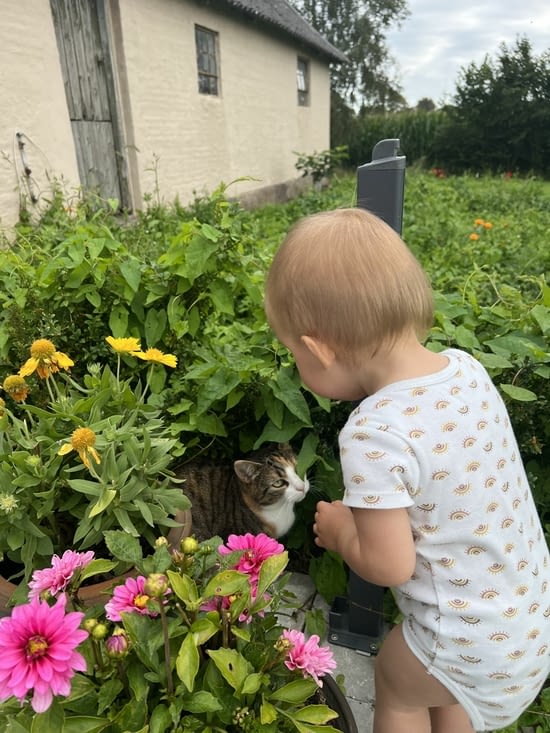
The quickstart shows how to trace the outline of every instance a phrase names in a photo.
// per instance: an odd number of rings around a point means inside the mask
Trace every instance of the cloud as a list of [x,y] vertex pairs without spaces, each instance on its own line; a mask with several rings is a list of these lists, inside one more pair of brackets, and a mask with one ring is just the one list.
[[538,0],[461,0],[459,6],[438,0],[407,0],[411,15],[403,22],[401,30],[392,30],[387,37],[389,50],[397,63],[397,71],[404,90],[404,96],[413,107],[423,97],[428,97],[439,103],[453,95],[460,70],[472,62],[480,64],[486,55],[493,57],[497,54],[502,43],[513,46],[518,36],[527,36],[536,55],[550,49],[550,3],[542,3]]

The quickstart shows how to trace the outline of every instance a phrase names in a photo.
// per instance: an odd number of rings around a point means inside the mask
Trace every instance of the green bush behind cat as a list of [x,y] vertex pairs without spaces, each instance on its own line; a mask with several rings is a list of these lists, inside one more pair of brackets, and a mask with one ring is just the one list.
[[[23,217],[13,241],[4,241],[0,266],[0,379],[12,371],[37,335],[49,338],[76,358],[75,372],[104,357],[104,335],[135,336],[145,345],[178,355],[178,369],[168,376],[159,370],[150,400],[169,415],[182,461],[205,455],[212,461],[233,459],[269,441],[291,442],[298,455],[298,474],[307,471],[313,488],[297,507],[298,520],[284,542],[291,551],[296,550],[328,600],[345,592],[346,574],[339,559],[314,547],[310,528],[314,505],[319,498],[337,499],[341,491],[336,439],[346,407],[318,397],[303,389],[290,356],[269,331],[263,311],[263,279],[274,250],[293,221],[311,212],[354,203],[354,175],[339,178],[324,192],[313,191],[287,204],[248,213],[229,200],[223,185],[209,197],[198,198],[192,207],[150,205],[133,219],[123,219],[91,199],[83,199],[67,212],[59,195],[36,225]],[[473,352],[488,368],[505,395],[532,481],[543,521],[550,526],[550,428],[543,416],[548,415],[550,364],[550,308],[547,188],[542,181],[463,178],[440,179],[418,171],[407,171],[404,237],[426,268],[436,289],[437,317],[430,344],[436,349],[455,345]],[[478,238],[471,239],[477,217],[490,220],[493,228],[480,230]]]

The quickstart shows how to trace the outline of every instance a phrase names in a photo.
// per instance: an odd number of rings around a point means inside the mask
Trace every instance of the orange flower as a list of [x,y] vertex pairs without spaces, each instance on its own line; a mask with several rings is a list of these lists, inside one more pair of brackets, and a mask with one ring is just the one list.
[[177,364],[177,356],[170,354],[165,354],[157,348],[148,348],[145,352],[137,351],[132,353],[132,355],[145,361],[149,361],[155,363],[159,363],[170,367],[175,368]]
[[93,430],[86,427],[82,427],[74,430],[68,443],[66,443],[59,449],[58,454],[62,456],[67,454],[73,450],[76,450],[85,466],[89,469],[91,468],[90,456],[94,459],[97,464],[101,463],[100,457],[95,448],[96,436]]
[[479,218],[475,220],[474,223],[475,226],[483,226],[484,224],[484,220],[480,218]]
[[473,241],[477,241],[479,239],[479,235],[478,234],[474,232],[469,235],[469,239]]
[[27,399],[29,389],[23,377],[19,375],[12,375],[7,377],[6,377],[3,383],[3,389],[9,394],[11,398],[17,402],[21,402]]
[[34,341],[30,348],[31,358],[23,365],[19,371],[21,377],[30,376],[35,370],[39,376],[44,379],[48,378],[52,373],[58,372],[60,368],[67,370],[75,363],[65,354],[56,350],[55,346],[49,339],[39,339]]
[[493,225],[492,223],[487,221],[488,222],[483,222],[483,227],[486,229],[490,229],[494,226]]

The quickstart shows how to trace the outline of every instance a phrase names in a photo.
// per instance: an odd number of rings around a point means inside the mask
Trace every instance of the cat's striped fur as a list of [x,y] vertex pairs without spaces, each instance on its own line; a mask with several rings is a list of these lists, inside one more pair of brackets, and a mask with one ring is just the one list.
[[304,498],[309,488],[308,478],[300,479],[296,472],[296,458],[289,444],[276,444],[270,443],[242,459],[236,460],[233,465],[185,464],[175,471],[176,477],[185,481],[180,486],[191,502],[192,527],[191,532],[200,542],[215,535],[226,539],[229,534],[258,533],[262,532],[274,537],[279,537],[287,533],[294,521],[294,505]]

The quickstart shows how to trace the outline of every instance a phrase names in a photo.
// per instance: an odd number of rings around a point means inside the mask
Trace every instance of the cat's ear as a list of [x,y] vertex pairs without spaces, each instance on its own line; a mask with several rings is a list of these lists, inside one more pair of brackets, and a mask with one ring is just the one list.
[[336,355],[334,351],[327,343],[312,336],[302,335],[300,339],[302,343],[321,364],[326,369],[330,367],[336,359]]
[[263,464],[248,460],[236,460],[233,465],[235,473],[239,479],[246,483],[249,483],[255,480],[262,467]]

